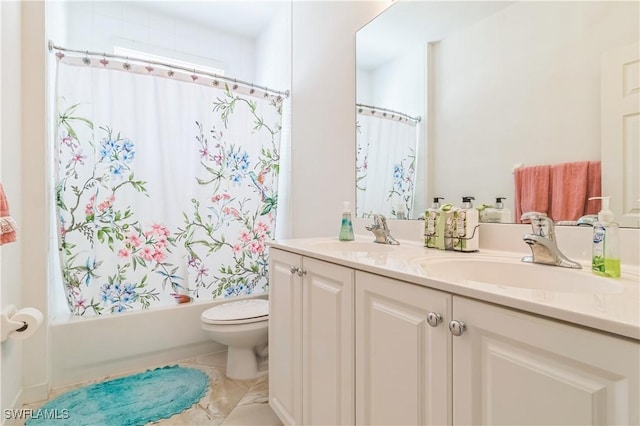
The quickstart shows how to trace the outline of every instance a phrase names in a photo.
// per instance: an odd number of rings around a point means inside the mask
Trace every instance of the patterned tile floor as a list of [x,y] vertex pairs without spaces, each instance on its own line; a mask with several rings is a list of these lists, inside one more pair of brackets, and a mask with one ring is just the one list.
[[[197,368],[207,373],[210,378],[210,387],[205,396],[190,408],[167,419],[151,423],[155,425],[264,425],[273,426],[282,424],[268,405],[268,377],[266,370],[266,362],[261,364],[261,369],[265,370],[262,376],[253,380],[235,380],[229,379],[225,376],[226,360],[226,352],[217,352],[181,361],[176,364],[186,367]],[[98,380],[62,388],[54,389],[50,392],[49,399],[53,399],[60,394],[75,388],[98,381]],[[35,409],[42,406],[44,402],[28,404],[22,408]],[[111,379],[138,372],[134,371],[124,374],[111,376],[102,380]],[[148,367],[153,369],[164,365]]]

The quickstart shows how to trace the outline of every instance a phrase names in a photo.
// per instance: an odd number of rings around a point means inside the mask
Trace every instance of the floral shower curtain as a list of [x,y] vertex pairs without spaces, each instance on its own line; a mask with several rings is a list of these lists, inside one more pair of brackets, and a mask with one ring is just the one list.
[[65,293],[70,310],[77,315],[125,311],[175,303],[174,299],[230,297],[268,290],[268,263],[265,240],[273,236],[276,212],[282,105],[282,97],[265,93],[250,95],[248,91],[197,75],[179,77],[176,72],[105,61],[98,64],[78,63],[58,53],[57,92],[56,188],[59,244]]
[[418,139],[417,126],[413,122],[395,120],[367,114],[359,114],[357,125],[356,182],[357,191],[356,196],[356,213],[359,217],[379,213],[383,214],[388,217],[395,217],[399,206],[403,206],[406,213],[410,215],[413,207],[416,151]]

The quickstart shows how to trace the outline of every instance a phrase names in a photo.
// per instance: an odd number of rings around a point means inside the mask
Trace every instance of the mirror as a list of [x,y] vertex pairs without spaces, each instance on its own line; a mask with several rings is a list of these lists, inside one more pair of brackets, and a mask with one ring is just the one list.
[[[559,167],[602,165],[602,195],[611,195],[611,207],[620,226],[640,226],[640,147],[640,61],[636,58],[617,59],[623,50],[639,57],[640,13],[639,2],[496,2],[398,1],[356,33],[357,117],[357,179],[356,214],[360,217],[379,212],[390,218],[421,218],[435,196],[460,207],[462,196],[475,196],[474,206],[494,205],[497,197],[505,197],[504,207],[510,210],[511,221],[516,221],[516,194],[522,202],[522,186],[517,195],[514,176],[537,166],[550,167],[551,173]],[[569,200],[586,183],[578,179],[575,168],[567,168],[560,185],[551,174],[549,192]],[[632,111],[618,112],[615,102],[631,104]],[[628,93],[631,100],[611,99],[612,94],[619,97]],[[620,62],[619,72],[609,62]],[[594,187],[590,172],[584,175]]]

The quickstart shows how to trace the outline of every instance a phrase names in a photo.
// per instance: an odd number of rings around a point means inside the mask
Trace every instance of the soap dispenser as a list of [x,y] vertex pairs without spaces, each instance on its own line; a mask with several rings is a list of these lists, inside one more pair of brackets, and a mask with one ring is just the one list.
[[614,220],[613,212],[609,208],[609,196],[603,197],[592,197],[588,200],[599,199],[603,200],[601,210],[598,214],[598,222],[594,223],[593,230],[592,263],[592,272],[595,274],[608,277],[620,277],[621,273],[619,250],[619,225]]
[[505,209],[502,201],[507,197],[496,197],[496,202],[494,208],[487,208],[484,213],[483,218],[484,216],[483,222],[494,223],[511,223],[511,213],[509,209]]
[[444,197],[434,197],[433,202],[430,208],[425,211],[425,230],[424,234],[425,238],[425,246],[429,248],[436,248],[436,225],[438,217],[440,213],[440,201]]
[[349,202],[345,201],[343,204],[343,208],[339,238],[340,241],[350,241],[354,240],[354,236],[352,220],[352,215]]
[[454,213],[455,231],[453,241],[453,250],[467,252],[477,251],[479,248],[479,213],[477,209],[473,208],[472,201],[475,197],[466,196],[462,198],[462,207]]

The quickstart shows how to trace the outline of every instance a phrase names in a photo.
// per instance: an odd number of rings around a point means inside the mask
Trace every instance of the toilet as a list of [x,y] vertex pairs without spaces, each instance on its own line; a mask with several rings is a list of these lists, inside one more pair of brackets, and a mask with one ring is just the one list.
[[228,346],[227,365],[226,375],[230,378],[243,380],[256,378],[259,374],[256,349],[265,346],[268,341],[268,324],[269,302],[265,299],[246,299],[238,301],[229,302],[218,305],[204,311],[201,316],[201,324],[202,328],[212,340]]

